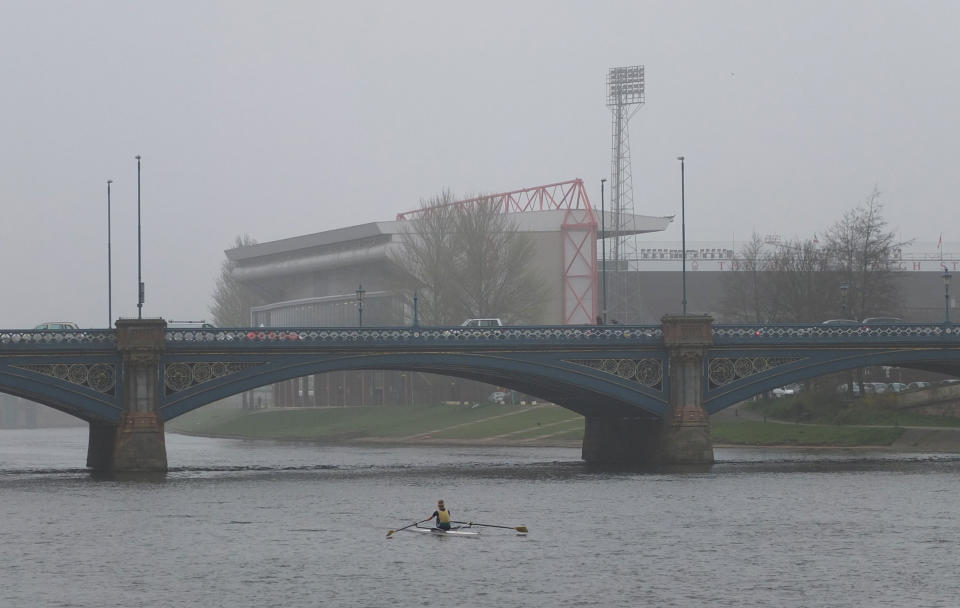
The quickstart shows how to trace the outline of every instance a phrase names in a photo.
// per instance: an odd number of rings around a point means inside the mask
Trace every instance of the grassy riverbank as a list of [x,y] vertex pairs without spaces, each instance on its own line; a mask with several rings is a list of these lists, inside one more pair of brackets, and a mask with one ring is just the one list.
[[[277,408],[258,410],[202,408],[167,423],[172,432],[212,436],[329,442],[440,443],[547,446],[580,446],[584,430],[584,418],[572,412],[555,405],[519,406],[487,404],[474,406],[444,404],[415,406],[302,408]],[[937,451],[960,451],[960,445],[951,434],[930,432],[929,427],[960,426],[960,420],[940,417],[917,417],[891,411],[877,404],[841,404],[819,407],[816,414],[798,397],[744,405],[717,415],[711,421],[711,431],[715,445],[842,447],[875,446],[895,446],[910,439],[910,449],[922,449],[924,442],[937,442]],[[927,429],[923,435],[908,435],[910,424]]]
[[897,394],[870,395],[863,399],[841,400],[834,395],[819,393],[801,393],[795,396],[751,402],[736,407],[740,412],[752,417],[807,424],[836,425],[934,427],[947,427],[960,428],[960,418],[955,416],[918,414],[899,406]]
[[271,439],[337,442],[378,441],[384,442],[485,443],[491,444],[578,445],[583,436],[584,418],[573,412],[553,405],[519,406],[487,404],[478,406],[444,405],[413,406],[302,408],[282,408],[249,411],[245,410],[205,408],[184,415],[168,424],[169,430],[193,434]]
[[725,420],[712,421],[711,432],[714,443],[720,445],[786,446],[836,447],[879,446],[891,446],[906,430],[902,427],[873,428],[850,426],[832,426],[785,424],[771,420]]
[[856,400],[839,400],[832,394],[802,393],[796,396],[745,403],[718,414],[712,419],[711,430],[715,444],[752,445],[832,446],[838,447],[878,446],[914,451],[960,452],[960,417],[916,414],[899,408],[896,395],[878,395]]

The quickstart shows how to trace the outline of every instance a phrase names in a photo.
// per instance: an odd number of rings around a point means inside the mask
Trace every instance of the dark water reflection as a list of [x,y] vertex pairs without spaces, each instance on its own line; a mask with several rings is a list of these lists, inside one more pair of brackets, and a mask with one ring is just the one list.
[[[960,460],[956,455],[903,455],[860,450],[830,451],[717,450],[717,464],[707,470],[600,471],[579,461],[579,449],[331,447],[168,436],[171,473],[158,479],[96,480],[79,467],[85,460],[86,432],[73,430],[0,432],[0,565],[0,606],[643,606],[956,606],[960,591],[960,519],[956,507]],[[457,519],[530,527],[526,538],[501,529],[485,529],[478,539],[432,538],[400,531],[387,541],[385,532],[429,515],[437,498],[445,498]]]

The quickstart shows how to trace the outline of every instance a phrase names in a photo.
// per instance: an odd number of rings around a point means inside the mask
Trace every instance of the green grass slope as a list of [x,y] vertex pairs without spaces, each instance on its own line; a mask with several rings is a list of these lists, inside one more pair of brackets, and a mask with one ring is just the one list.
[[715,444],[767,446],[822,446],[841,447],[864,446],[889,446],[904,432],[904,428],[874,428],[843,426],[830,426],[791,424],[750,420],[735,421],[726,420],[714,422],[711,426],[711,434]]
[[[488,404],[477,406],[444,404],[440,405],[307,408],[281,408],[258,410],[201,408],[167,423],[169,431],[200,435],[289,440],[340,442],[360,441],[462,443],[537,445],[579,445],[584,435],[584,417],[555,405],[521,406]],[[869,420],[858,420],[861,426],[812,422],[797,424],[774,420],[760,421],[757,412],[750,417],[714,419],[711,424],[712,440],[719,445],[782,446],[889,446],[905,431],[901,426],[869,426]]]
[[201,408],[169,422],[166,427],[171,431],[191,434],[272,439],[292,439],[333,441],[366,440],[391,440],[404,441],[428,439],[442,441],[495,441],[501,436],[504,443],[536,441],[543,442],[567,442],[583,440],[584,418],[571,411],[554,405],[528,406],[496,405],[445,405],[418,406],[380,406],[249,410]]

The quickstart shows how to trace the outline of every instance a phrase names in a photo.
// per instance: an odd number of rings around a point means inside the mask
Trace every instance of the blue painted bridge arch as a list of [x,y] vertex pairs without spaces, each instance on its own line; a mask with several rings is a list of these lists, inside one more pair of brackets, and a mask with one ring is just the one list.
[[46,405],[92,423],[117,424],[122,417],[124,395],[121,381],[121,357],[117,351],[115,331],[110,330],[58,331],[40,330],[0,331],[0,391]]
[[712,330],[714,341],[704,360],[702,377],[703,407],[709,415],[757,395],[785,385],[852,369],[875,366],[890,366],[910,368],[960,376],[960,330],[944,324],[886,324],[877,326],[777,325],[715,325]]
[[222,330],[167,332],[167,346],[162,358],[163,392],[160,399],[161,416],[166,421],[216,400],[263,385],[312,374],[348,370],[380,370],[426,372],[470,379],[507,387],[551,401],[586,416],[602,413],[631,417],[663,417],[668,407],[669,387],[665,379],[668,363],[659,327],[638,329],[556,328],[477,328],[449,328],[305,329],[285,328],[268,331]]

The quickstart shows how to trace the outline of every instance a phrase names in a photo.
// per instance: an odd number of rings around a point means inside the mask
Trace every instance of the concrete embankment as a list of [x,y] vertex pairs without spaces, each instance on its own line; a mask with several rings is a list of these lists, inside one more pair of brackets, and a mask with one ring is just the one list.
[[935,452],[941,452],[960,453],[960,429],[928,427],[911,427],[905,429],[903,434],[890,446],[892,449],[904,451]]
[[951,384],[928,389],[905,392],[896,394],[893,406],[897,409],[908,410],[914,413],[942,416],[960,416],[960,384]]

